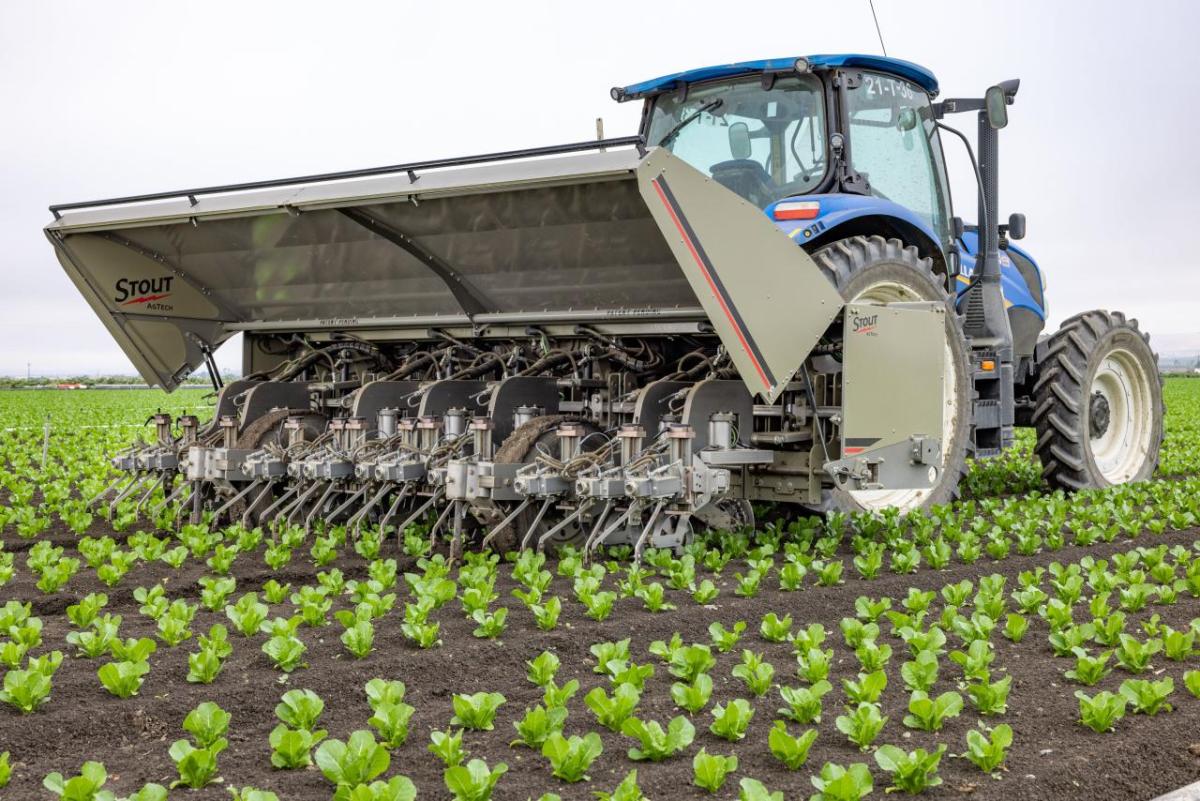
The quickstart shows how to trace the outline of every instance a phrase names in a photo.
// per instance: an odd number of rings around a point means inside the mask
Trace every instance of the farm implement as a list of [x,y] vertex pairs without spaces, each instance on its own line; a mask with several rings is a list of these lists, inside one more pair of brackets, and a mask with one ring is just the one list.
[[[990,87],[982,98],[940,99],[934,75],[909,62],[858,54],[744,62],[683,72],[612,90],[613,100],[644,104],[637,136],[356,171],[59,205],[45,231],[64,269],[146,380],[169,390],[206,364],[218,393],[212,422],[158,415],[154,435],[113,459],[122,474],[104,502],[177,503],[197,519],[206,513],[252,525],[340,524],[402,530],[420,520],[459,546],[538,549],[552,543],[678,547],[698,529],[753,526],[752,502],[777,502],[815,510],[915,510],[953,499],[968,459],[995,456],[1012,444],[1014,425],[1034,425],[1045,476],[1052,485],[1073,490],[1141,480],[1153,473],[1162,439],[1162,397],[1155,356],[1136,323],[1115,312],[1086,311],[1045,336],[1046,301],[1040,269],[1014,242],[1025,235],[1022,214],[999,223],[998,137],[1018,90],[1016,80]],[[949,117],[962,112],[977,115],[978,226],[966,226],[951,208],[941,142]],[[212,353],[236,333],[242,336],[244,377],[221,386]]]

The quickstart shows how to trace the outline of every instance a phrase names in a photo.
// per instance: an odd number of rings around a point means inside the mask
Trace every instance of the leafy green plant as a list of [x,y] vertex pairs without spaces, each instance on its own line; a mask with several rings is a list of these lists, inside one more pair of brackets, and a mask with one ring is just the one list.
[[461,694],[456,694],[452,696],[454,715],[451,720],[451,725],[458,725],[468,729],[491,731],[494,727],[493,722],[498,709],[507,699],[500,693],[479,692],[471,695]]
[[901,676],[907,688],[911,691],[919,690],[928,692],[937,681],[939,670],[939,661],[935,652],[927,650],[917,651],[913,660],[901,664]]
[[0,752],[0,790],[7,786],[11,778],[12,770],[10,760],[10,751]]
[[741,664],[735,666],[732,671],[733,676],[742,680],[749,692],[756,696],[762,696],[770,689],[775,672],[773,665],[765,661],[761,654],[757,654],[747,649],[743,651]]
[[858,801],[873,791],[873,779],[867,765],[863,763],[853,763],[846,767],[828,762],[823,765],[819,775],[811,777],[812,784],[819,791],[809,801]]
[[544,631],[554,630],[557,626],[562,607],[562,600],[556,596],[552,596],[541,604],[534,604],[529,607],[534,616],[538,628]]
[[714,622],[709,625],[708,630],[714,646],[719,652],[724,653],[728,652],[736,646],[746,628],[746,623],[742,621],[736,621],[731,628],[727,629],[719,622]]
[[733,742],[743,739],[754,714],[754,709],[747,700],[738,698],[734,699],[723,705],[719,704],[715,705],[712,710],[713,721],[709,728],[712,733],[726,740]]
[[1136,674],[1142,673],[1149,668],[1151,657],[1162,649],[1162,641],[1154,637],[1143,642],[1128,634],[1121,634],[1118,647],[1114,651],[1118,664],[1127,671]]
[[967,732],[966,739],[967,751],[961,756],[969,760],[985,773],[994,774],[1003,764],[1013,740],[1011,727],[1007,724],[1000,724],[992,728],[971,729]]
[[137,662],[121,661],[108,663],[102,666],[97,670],[97,674],[104,688],[111,694],[119,698],[128,698],[137,694],[150,667],[148,662],[144,661]]
[[286,673],[290,673],[299,667],[304,666],[303,657],[307,650],[305,644],[297,637],[293,635],[276,635],[268,639],[263,645],[261,650],[269,657],[276,668]]
[[225,614],[232,623],[236,631],[245,637],[250,637],[259,632],[262,625],[269,613],[269,607],[265,604],[258,601],[256,592],[247,592],[236,603],[225,607]]
[[833,658],[833,649],[822,649],[813,647],[808,649],[804,655],[797,657],[797,671],[799,676],[812,684],[828,678]]
[[444,731],[431,731],[429,744],[426,748],[441,760],[446,767],[451,767],[461,764],[467,755],[463,745],[463,729],[455,730],[448,729]]
[[634,717],[628,719],[622,724],[621,733],[638,741],[641,747],[631,747],[628,752],[629,758],[635,761],[661,761],[688,747],[694,739],[695,728],[685,716],[677,716],[670,721],[665,731],[657,721],[649,720],[644,721]]
[[1087,727],[1098,733],[1103,733],[1113,730],[1117,721],[1124,717],[1127,701],[1126,697],[1120,694],[1102,691],[1090,697],[1078,689],[1074,694],[1079,701],[1080,715],[1080,722]]
[[1007,675],[996,682],[983,681],[975,684],[967,684],[966,690],[974,706],[981,715],[988,716],[1004,714],[1007,710],[1007,701],[1012,681],[1011,675]]
[[686,682],[692,682],[698,675],[709,672],[715,665],[716,661],[708,646],[700,644],[696,644],[678,648],[672,653],[668,669],[672,675]]
[[836,718],[835,723],[839,731],[846,735],[851,742],[859,746],[861,750],[866,751],[878,736],[888,718],[882,715],[879,705],[871,703],[862,703],[852,708],[847,708],[847,713]]
[[787,707],[778,710],[777,714],[801,724],[819,723],[821,718],[823,696],[832,690],[832,685],[826,680],[821,679],[808,687],[787,687],[782,685],[779,689],[780,695]]
[[528,747],[537,749],[541,747],[550,735],[556,732],[561,732],[567,717],[567,710],[563,707],[547,707],[539,705],[527,709],[524,716],[512,724],[520,737],[509,745],[524,745]]
[[572,783],[587,779],[586,772],[595,759],[599,757],[603,750],[602,742],[598,734],[591,732],[583,736],[564,737],[561,732],[557,731],[550,734],[541,747],[542,754],[551,762],[553,775],[567,782]]
[[707,673],[701,673],[689,684],[678,682],[674,683],[671,688],[672,698],[677,706],[694,714],[700,711],[709,703],[713,688],[713,680]]
[[1200,670],[1191,670],[1184,673],[1183,678],[1186,689],[1195,697],[1200,698]]
[[805,764],[810,750],[818,735],[817,728],[808,729],[798,736],[791,735],[788,731],[786,722],[777,719],[768,736],[768,744],[772,755],[790,770],[797,770]]
[[769,612],[762,620],[760,624],[760,635],[769,642],[783,642],[789,639],[793,622],[791,614],[787,614],[780,618],[773,612]]
[[508,771],[506,763],[498,763],[495,768],[490,768],[482,759],[472,759],[465,766],[459,765],[448,767],[444,772],[444,783],[453,796],[454,801],[489,801],[500,778]]
[[185,740],[181,739],[174,742],[169,750],[170,757],[175,763],[180,778],[172,783],[170,787],[185,786],[194,789],[202,788],[215,778],[218,770],[217,757],[229,745],[226,739],[220,738],[205,747],[197,747]]
[[873,756],[880,768],[892,775],[892,788],[911,794],[918,794],[941,784],[942,780],[937,774],[939,763],[946,749],[945,744],[940,744],[932,754],[921,747],[909,753],[891,744],[880,745]]
[[282,722],[294,728],[309,730],[314,729],[324,709],[324,702],[314,691],[306,689],[292,689],[282,695],[280,702],[275,708],[275,714]]
[[1129,679],[1123,681],[1119,688],[1119,692],[1128,702],[1134,713],[1145,714],[1153,716],[1161,712],[1171,712],[1173,707],[1167,700],[1174,691],[1174,682],[1170,676],[1157,681],[1153,681]]
[[377,731],[381,741],[387,748],[396,748],[404,744],[409,734],[409,723],[415,709],[410,705],[402,702],[382,701],[372,705],[373,714],[368,720],[368,724]]
[[79,775],[65,778],[60,772],[52,772],[43,779],[43,786],[52,793],[66,801],[111,801],[114,797],[111,792],[102,790],[107,781],[107,771],[102,763],[94,761],[87,761],[82,764]]
[[736,771],[738,764],[738,759],[735,755],[725,756],[710,754],[703,748],[693,757],[693,784],[712,793],[718,792],[724,784],[729,773]]
[[310,730],[306,728],[292,729],[281,723],[269,733],[269,743],[272,749],[271,762],[274,767],[282,769],[294,769],[306,767],[312,764],[311,751],[328,735],[325,730]]
[[1112,654],[1112,651],[1105,651],[1094,657],[1089,656],[1086,649],[1077,646],[1071,650],[1076,657],[1076,663],[1074,668],[1063,673],[1066,677],[1086,686],[1093,686],[1111,672],[1111,668],[1107,667],[1107,663]]
[[544,687],[553,681],[560,666],[560,660],[555,654],[549,651],[544,651],[536,658],[526,662],[527,672],[527,679],[536,686]]
[[623,725],[635,711],[640,701],[640,691],[631,684],[623,683],[614,687],[611,698],[603,687],[597,687],[588,692],[584,699],[585,704],[594,713],[599,724],[613,731],[621,731]]
[[325,741],[318,747],[314,759],[325,778],[336,786],[339,792],[370,782],[388,769],[391,759],[387,748],[377,742],[371,731],[357,730],[344,742],[336,739]]
[[903,721],[906,726],[925,731],[940,731],[946,720],[956,717],[962,711],[963,701],[960,693],[949,691],[932,699],[925,691],[917,690],[911,694],[908,706],[909,714],[904,717]]

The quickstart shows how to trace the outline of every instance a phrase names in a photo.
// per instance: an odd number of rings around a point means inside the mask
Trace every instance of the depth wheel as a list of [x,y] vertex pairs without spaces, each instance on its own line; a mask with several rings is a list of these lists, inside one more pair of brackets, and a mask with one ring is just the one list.
[[1043,464],[1042,474],[1051,486],[1070,490],[1104,487],[1148,479],[1157,467],[1163,434],[1163,400],[1156,356],[1135,320],[1127,320],[1122,313],[1096,310],[1071,317],[1049,339],[1033,391],[1035,403],[1033,419],[1038,435],[1036,451]]
[[920,257],[916,248],[896,239],[886,239],[880,236],[856,236],[832,243],[815,252],[812,257],[847,302],[860,301],[884,305],[895,302],[940,301],[946,305],[945,343],[943,352],[945,383],[943,407],[942,449],[944,464],[936,485],[927,489],[901,490],[845,490],[835,487],[832,491],[833,506],[847,512],[868,511],[895,508],[904,512],[953,501],[957,496],[960,481],[965,474],[970,437],[970,374],[967,344],[953,298],[941,276],[934,273],[932,259]]

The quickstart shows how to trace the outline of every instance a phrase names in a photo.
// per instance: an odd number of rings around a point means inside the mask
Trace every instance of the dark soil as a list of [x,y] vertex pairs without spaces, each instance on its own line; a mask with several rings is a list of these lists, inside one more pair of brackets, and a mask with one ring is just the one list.
[[[859,595],[902,597],[910,586],[928,589],[994,572],[1008,576],[1007,590],[1015,588],[1017,572],[1034,566],[1104,555],[1150,542],[1144,539],[980,563],[870,581],[850,577],[838,587],[780,593],[773,573],[759,597],[748,601],[734,596],[732,563],[718,582],[722,592],[714,605],[701,607],[683,592],[668,593],[678,610],[651,615],[636,598],[619,600],[611,618],[600,624],[585,617],[566,580],[556,577],[551,591],[565,602],[558,630],[537,631],[530,613],[512,596],[511,566],[501,565],[500,604],[510,607],[509,628],[498,641],[476,639],[456,600],[435,613],[445,645],[423,652],[402,639],[399,624],[407,589],[399,581],[397,608],[376,624],[376,651],[360,662],[351,658],[339,641],[341,626],[299,630],[308,647],[308,667],[286,676],[275,670],[260,649],[264,636],[247,640],[231,631],[234,650],[221,675],[209,686],[186,683],[187,653],[196,649],[194,638],[173,649],[161,644],[139,696],[121,701],[105,693],[94,671],[103,661],[68,657],[54,679],[53,698],[28,717],[0,707],[0,751],[12,751],[13,781],[0,795],[6,801],[51,797],[40,782],[52,770],[73,776],[83,760],[102,760],[111,775],[108,787],[123,796],[151,780],[167,785],[177,776],[167,748],[183,735],[182,719],[198,703],[212,699],[233,714],[228,749],[219,759],[225,787],[252,785],[276,791],[281,799],[326,799],[333,791],[318,770],[272,770],[267,735],[276,724],[273,708],[287,688],[312,688],[327,702],[321,726],[337,739],[369,726],[363,684],[375,676],[405,681],[415,713],[408,743],[394,752],[389,776],[401,772],[417,783],[419,799],[446,799],[441,763],[426,750],[430,730],[449,727],[452,694],[494,690],[507,696],[492,732],[468,732],[464,741],[471,756],[510,765],[494,797],[519,801],[553,791],[566,799],[591,799],[593,790],[610,790],[634,767],[646,797],[659,801],[710,797],[692,784],[692,757],[701,746],[716,754],[737,753],[741,764],[716,797],[736,798],[738,778],[751,775],[793,800],[813,793],[808,779],[826,762],[866,762],[873,771],[877,798],[889,782],[869,754],[861,754],[833,725],[844,699],[839,679],[853,676],[858,664],[837,630]],[[1174,712],[1153,717],[1127,715],[1114,734],[1097,735],[1077,724],[1076,686],[1062,676],[1072,660],[1055,659],[1046,641],[1046,625],[1034,617],[1025,640],[1017,646],[995,632],[996,667],[1014,676],[1007,714],[996,720],[1011,724],[1016,738],[1001,779],[988,778],[966,760],[948,757],[964,750],[965,732],[978,721],[970,705],[939,734],[918,733],[902,726],[908,695],[899,677],[899,664],[909,657],[903,643],[888,637],[894,649],[883,705],[889,720],[877,742],[932,749],[940,741],[950,746],[940,769],[945,784],[928,794],[931,798],[1018,799],[1146,799],[1200,778],[1200,757],[1188,748],[1200,740],[1200,701],[1185,692],[1181,674],[1200,665],[1155,659],[1152,677],[1175,677]],[[757,712],[744,741],[732,745],[708,732],[709,711],[695,716],[696,740],[686,753],[661,763],[633,763],[625,755],[633,741],[599,727],[581,699],[590,688],[608,683],[593,671],[589,645],[631,636],[634,661],[657,664],[637,714],[666,723],[674,715],[668,671],[646,650],[650,642],[680,632],[686,642],[708,642],[707,627],[712,621],[749,623],[741,645],[764,653],[776,668],[776,680],[798,686],[789,645],[766,643],[758,634],[758,622],[770,611],[792,614],[797,625],[824,623],[837,661],[817,741],[803,770],[790,774],[770,755],[766,737],[781,701],[775,689],[753,703]],[[204,566],[190,560],[177,572],[162,564],[137,565],[115,590],[104,587],[86,567],[56,596],[38,592],[24,563],[26,543],[9,538],[9,548],[17,552],[18,577],[0,591],[0,600],[31,600],[45,624],[40,653],[56,647],[68,655],[66,607],[91,590],[109,594],[108,612],[122,614],[121,636],[153,636],[153,622],[138,614],[132,588],[165,580],[168,596],[197,600]],[[605,751],[590,770],[591,782],[567,785],[552,777],[547,760],[525,748],[510,748],[514,723],[542,694],[525,679],[525,662],[546,648],[562,658],[559,683],[578,677],[583,687],[569,705],[568,734],[599,730]],[[273,577],[296,585],[316,582],[305,548],[278,574],[264,565],[260,552],[239,557],[232,570],[239,582],[234,598]],[[718,656],[712,704],[750,695],[730,671],[740,660],[740,648]],[[1153,606],[1131,618],[1127,630],[1140,634],[1138,622],[1154,612],[1178,629],[1200,614],[1200,602],[1182,594],[1176,606]],[[365,562],[349,549],[338,565],[348,579],[365,577]],[[172,798],[227,799],[228,791],[214,784],[202,791],[175,790]],[[960,671],[944,656],[936,694],[953,688]],[[192,628],[197,635],[226,618],[200,609]],[[1198,533],[1191,530],[1153,539],[1153,543],[1190,544]],[[1117,669],[1095,689],[1115,690],[1127,674]],[[45,536],[69,547],[75,538],[59,529]],[[272,607],[271,616],[291,614],[289,603]],[[402,571],[412,562],[400,557]]]

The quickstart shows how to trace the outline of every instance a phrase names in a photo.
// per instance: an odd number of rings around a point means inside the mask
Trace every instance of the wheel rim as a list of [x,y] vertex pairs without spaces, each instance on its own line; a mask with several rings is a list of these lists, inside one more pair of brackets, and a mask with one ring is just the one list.
[[1089,448],[1096,467],[1107,482],[1118,484],[1132,480],[1142,468],[1149,454],[1153,425],[1153,400],[1148,376],[1140,361],[1128,350],[1116,348],[1107,353],[1094,373],[1088,399],[1088,418]]
[[[943,428],[942,432],[943,460],[949,456],[949,445],[953,440],[957,428],[959,411],[957,389],[960,366],[947,335],[944,347],[943,412]],[[894,508],[905,511],[920,507],[933,492],[931,488],[906,490],[852,490],[848,493],[854,502],[864,510],[874,511],[886,508]],[[853,297],[849,302],[868,302],[883,304],[929,300],[911,287],[892,281],[881,281],[866,288]]]

